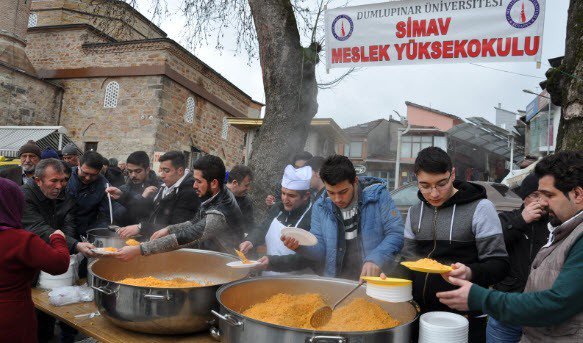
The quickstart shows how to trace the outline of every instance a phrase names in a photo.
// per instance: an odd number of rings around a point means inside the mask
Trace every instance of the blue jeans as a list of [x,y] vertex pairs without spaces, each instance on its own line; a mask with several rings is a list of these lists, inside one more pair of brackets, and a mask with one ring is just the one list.
[[489,316],[486,331],[486,343],[518,343],[522,336],[522,327],[514,325],[508,324],[503,323],[494,319],[493,317]]

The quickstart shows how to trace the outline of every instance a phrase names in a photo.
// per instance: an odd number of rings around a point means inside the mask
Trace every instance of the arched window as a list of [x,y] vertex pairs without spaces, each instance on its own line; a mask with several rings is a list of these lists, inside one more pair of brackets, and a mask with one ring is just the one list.
[[221,134],[222,139],[227,140],[228,136],[229,123],[228,122],[227,117],[224,117],[223,119],[223,123],[222,127]]
[[37,26],[38,16],[36,13],[30,13],[28,23],[28,27],[33,27]]
[[120,88],[118,83],[114,81],[107,83],[107,85],[105,91],[104,104],[104,108],[116,108],[117,106],[117,101],[119,93],[119,88]]
[[196,105],[195,101],[193,97],[188,97],[187,101],[186,102],[186,110],[184,116],[184,118],[185,122],[189,123],[193,123],[195,115],[195,111]]

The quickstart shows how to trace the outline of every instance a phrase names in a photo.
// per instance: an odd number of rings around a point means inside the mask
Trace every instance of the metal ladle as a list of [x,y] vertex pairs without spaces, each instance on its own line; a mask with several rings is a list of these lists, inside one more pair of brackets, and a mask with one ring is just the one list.
[[360,282],[358,285],[338,301],[335,303],[333,307],[327,306],[327,305],[319,308],[313,313],[310,319],[310,324],[315,328],[321,327],[327,324],[330,320],[333,312],[339,304],[347,298],[353,293],[360,287],[362,286],[364,282]]
[[[110,216],[110,225],[108,225],[108,228],[109,230],[117,232],[117,229],[121,228],[118,226],[113,224],[113,217],[112,204],[111,197],[110,193],[107,193],[108,201]],[[106,183],[106,188],[109,188],[109,183]]]

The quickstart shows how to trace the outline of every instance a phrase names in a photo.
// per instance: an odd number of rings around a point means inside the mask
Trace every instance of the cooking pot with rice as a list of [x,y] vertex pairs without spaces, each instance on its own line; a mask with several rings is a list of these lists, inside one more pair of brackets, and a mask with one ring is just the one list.
[[299,342],[314,343],[369,343],[410,342],[413,328],[417,324],[419,313],[418,305],[413,301],[397,303],[384,302],[367,297],[364,287],[360,288],[348,299],[363,298],[372,303],[377,304],[393,319],[398,320],[398,325],[390,328],[365,331],[345,331],[310,329],[273,324],[267,321],[255,319],[246,314],[255,305],[264,303],[273,297],[283,293],[293,295],[320,294],[328,304],[333,304],[348,292],[355,287],[357,283],[353,281],[329,278],[311,277],[264,277],[241,280],[222,286],[217,293],[217,299],[221,310],[212,312],[218,318],[218,327],[211,328],[211,335],[225,343],[264,342],[293,343]]
[[[100,313],[117,326],[138,332],[161,334],[176,334],[197,332],[207,330],[212,319],[211,309],[219,309],[215,293],[222,284],[246,278],[249,269],[235,269],[227,267],[226,263],[238,260],[234,256],[211,251],[188,249],[181,249],[176,251],[149,256],[142,256],[126,262],[113,258],[101,258],[91,262],[88,268],[95,296],[95,302]],[[119,282],[128,278],[146,278],[153,277],[157,279],[168,280],[179,278],[204,284],[200,287],[158,287],[153,285],[135,286]]]

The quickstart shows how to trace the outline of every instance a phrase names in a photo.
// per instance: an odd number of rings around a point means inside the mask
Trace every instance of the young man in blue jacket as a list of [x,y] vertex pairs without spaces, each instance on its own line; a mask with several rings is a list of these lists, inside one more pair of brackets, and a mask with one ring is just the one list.
[[296,240],[283,236],[285,246],[310,259],[324,264],[324,276],[357,280],[362,276],[379,276],[394,261],[395,255],[402,249],[404,227],[401,216],[389,194],[386,183],[380,179],[368,177],[358,178],[352,162],[345,156],[334,155],[327,158],[320,171],[320,176],[326,187],[327,196],[317,200],[312,211],[311,231],[319,241],[315,246],[300,246]]

